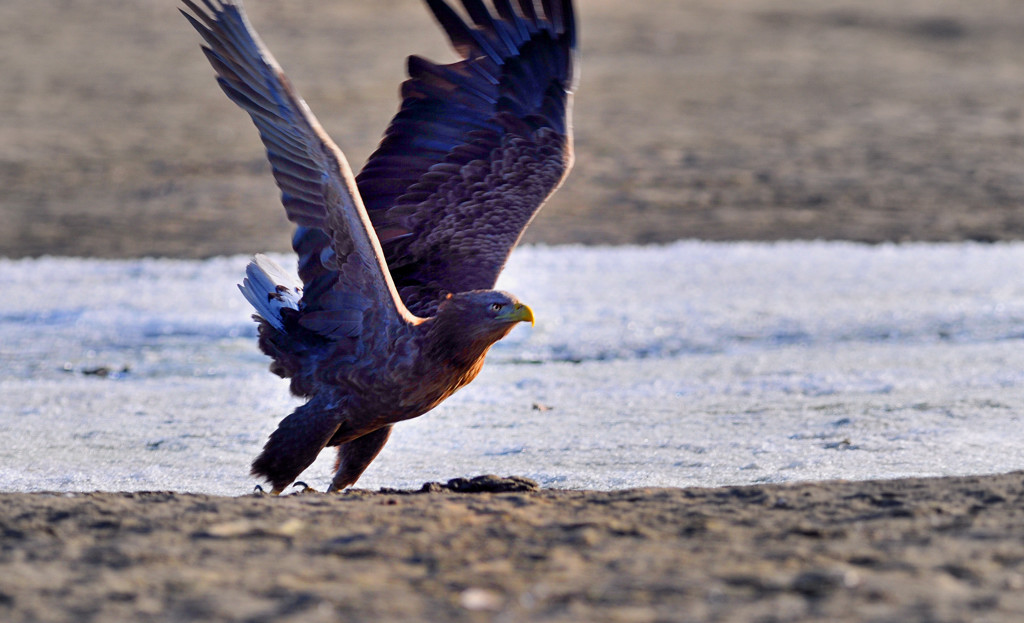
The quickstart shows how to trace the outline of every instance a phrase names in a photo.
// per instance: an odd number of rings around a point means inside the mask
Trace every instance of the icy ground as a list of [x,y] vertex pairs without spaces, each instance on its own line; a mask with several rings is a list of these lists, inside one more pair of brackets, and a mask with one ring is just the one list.
[[[521,327],[495,348],[478,380],[430,414],[398,426],[390,444],[358,483],[362,487],[414,487],[426,481],[486,473],[526,475],[550,487],[591,488],[710,485],[840,478],[845,479],[1000,472],[1024,468],[1024,244],[981,244],[866,246],[844,243],[721,244],[684,242],[660,248],[524,248],[515,253],[500,284],[533,306],[537,327]],[[248,258],[232,257],[201,261],[108,261],[66,258],[0,261],[0,490],[173,490],[245,495],[256,485],[247,468],[271,430],[297,404],[257,350],[250,311],[235,286]],[[320,488],[329,481],[332,458],[328,450],[302,479]]]

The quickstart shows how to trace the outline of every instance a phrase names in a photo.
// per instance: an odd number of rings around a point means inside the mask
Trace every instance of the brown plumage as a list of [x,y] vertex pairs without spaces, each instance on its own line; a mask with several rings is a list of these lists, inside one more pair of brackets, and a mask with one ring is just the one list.
[[533,321],[532,311],[510,294],[491,289],[526,226],[568,172],[572,159],[570,115],[576,29],[570,0],[493,0],[493,12],[480,0],[461,0],[472,26],[442,0],[425,0],[463,60],[440,66],[414,56],[408,59],[409,78],[402,86],[403,103],[360,175],[354,177],[343,154],[330,140],[252,29],[238,0],[201,0],[206,9],[184,0],[191,13],[181,11],[206,41],[203,49],[228,97],[249,113],[263,140],[288,218],[298,225],[293,239],[301,284],[264,256],[255,257],[240,288],[257,312],[260,349],[272,358],[271,371],[290,380],[292,392],[309,400],[281,421],[252,466],[252,474],[268,479],[277,493],[297,478],[327,445],[338,447],[337,471],[329,489],[338,490],[353,484],[386,443],[393,424],[428,411],[477,376],[489,348],[521,321]]

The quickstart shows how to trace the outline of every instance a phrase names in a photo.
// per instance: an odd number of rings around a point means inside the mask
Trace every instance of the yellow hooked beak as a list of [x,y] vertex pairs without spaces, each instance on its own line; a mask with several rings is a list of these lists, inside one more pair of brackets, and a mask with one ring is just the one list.
[[520,303],[515,303],[496,317],[497,319],[510,322],[524,322],[529,321],[532,327],[535,321],[532,309],[527,305]]

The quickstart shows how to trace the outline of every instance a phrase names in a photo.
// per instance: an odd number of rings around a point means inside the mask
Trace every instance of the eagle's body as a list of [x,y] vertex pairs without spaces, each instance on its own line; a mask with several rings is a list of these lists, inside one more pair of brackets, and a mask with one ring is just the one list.
[[[261,350],[275,358],[272,371],[292,380],[292,392],[311,399],[280,423],[253,465],[254,474],[266,476],[278,492],[314,461],[324,445],[339,447],[338,469],[330,489],[338,490],[353,484],[387,441],[392,423],[420,416],[478,376],[488,349],[511,330],[516,322],[534,319],[530,310],[505,292],[475,291],[454,296],[442,302],[434,316],[395,326],[384,344],[360,342],[356,352],[337,343],[308,336],[303,341],[294,339],[305,332],[294,326],[288,331],[290,314],[284,313],[284,332],[258,315]],[[466,307],[482,307],[489,310],[492,304],[508,308],[509,319],[498,322],[473,322]],[[260,257],[249,267],[250,274],[268,259]],[[248,278],[242,289],[251,287]]]
[[338,468],[330,489],[337,490],[353,484],[387,441],[392,424],[427,412],[478,375],[488,349],[521,321],[533,321],[532,311],[509,294],[492,289],[505,261],[536,212],[565,176],[572,162],[570,111],[576,29],[570,0],[517,0],[494,0],[495,15],[479,0],[462,0],[473,25],[469,26],[442,0],[426,0],[464,60],[440,66],[414,56],[409,59],[410,79],[402,85],[403,103],[381,143],[358,176],[353,176],[341,151],[331,142],[251,28],[237,0],[202,0],[207,10],[183,0],[193,14],[184,14],[205,39],[205,51],[227,96],[248,112],[261,134],[289,219],[298,225],[293,239],[301,284],[264,256],[256,256],[240,289],[256,309],[261,350],[274,359],[270,370],[290,380],[292,392],[309,400],[282,421],[253,464],[253,474],[267,478],[277,493],[294,480],[326,446],[338,446]]

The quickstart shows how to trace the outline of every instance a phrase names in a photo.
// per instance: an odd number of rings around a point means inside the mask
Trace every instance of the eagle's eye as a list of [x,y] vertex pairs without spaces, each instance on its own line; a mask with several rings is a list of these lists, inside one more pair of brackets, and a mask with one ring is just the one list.
[[492,303],[490,306],[490,310],[494,312],[500,312],[504,306],[504,304],[500,303]]

